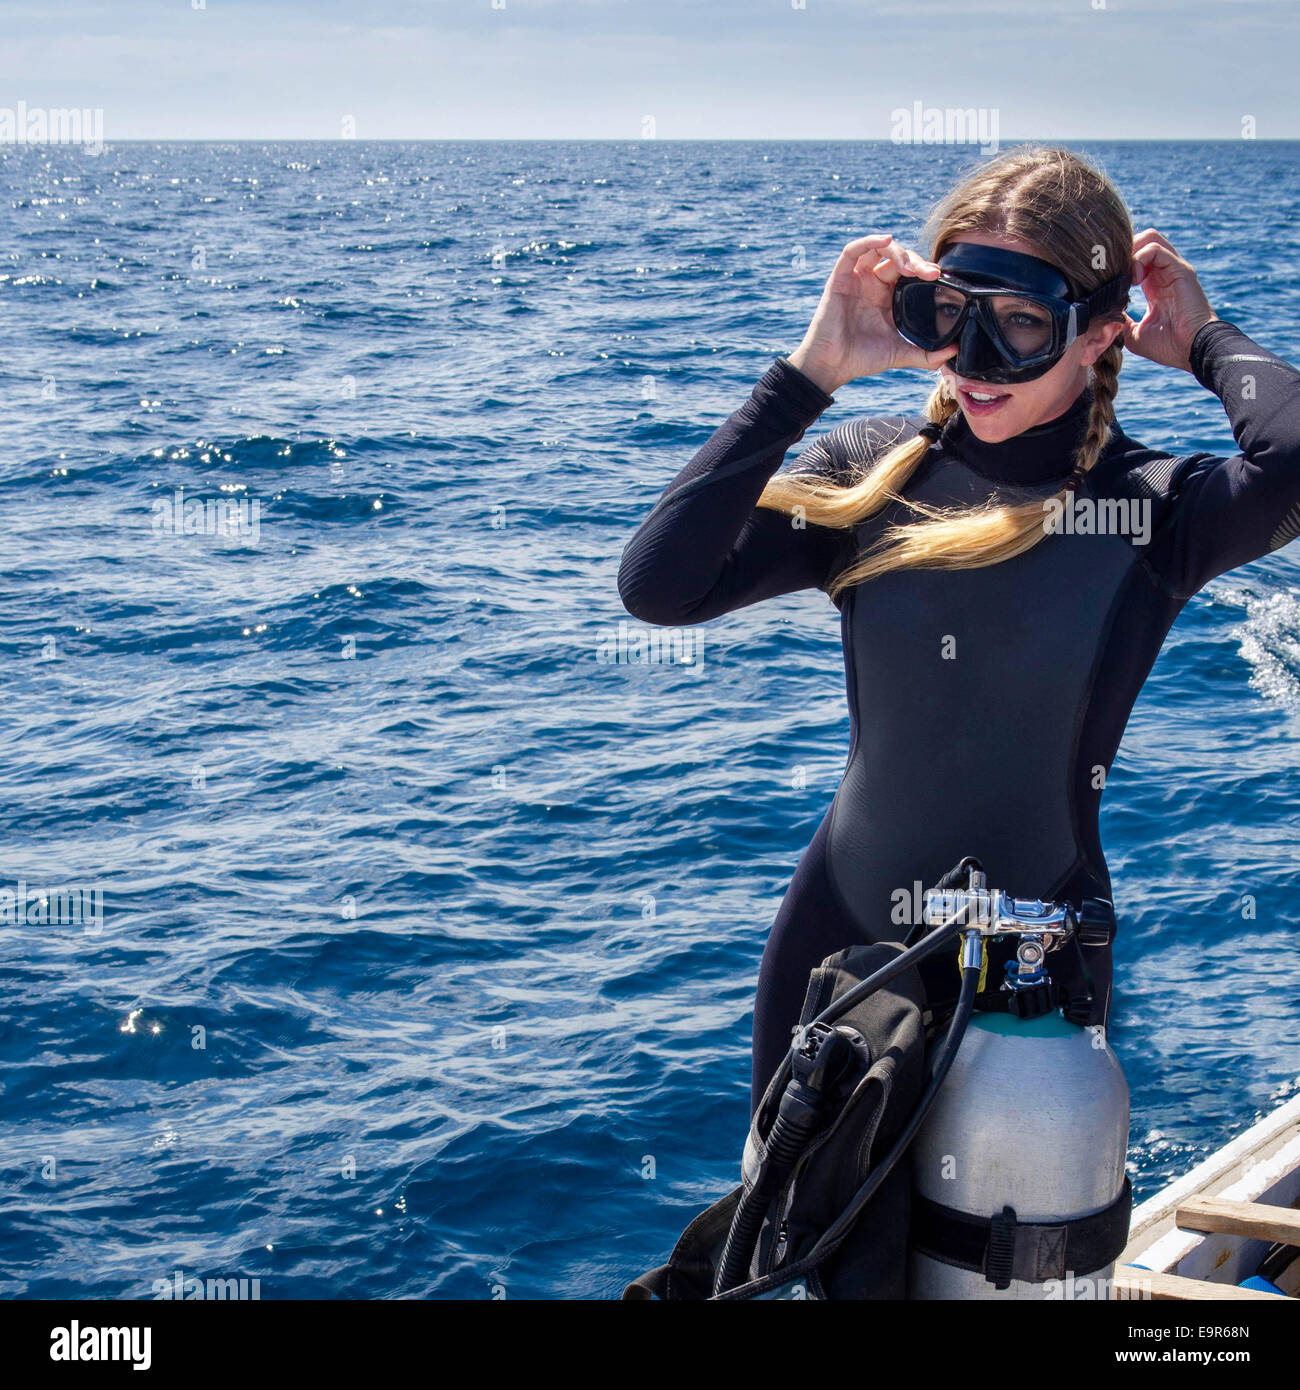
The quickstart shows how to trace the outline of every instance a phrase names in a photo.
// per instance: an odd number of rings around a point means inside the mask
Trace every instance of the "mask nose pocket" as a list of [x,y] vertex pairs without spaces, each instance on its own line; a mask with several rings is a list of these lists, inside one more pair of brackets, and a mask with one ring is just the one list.
[[978,319],[978,312],[971,312],[968,317],[961,334],[958,353],[951,363],[957,374],[976,379],[995,379],[989,370],[1001,366],[1001,358]]

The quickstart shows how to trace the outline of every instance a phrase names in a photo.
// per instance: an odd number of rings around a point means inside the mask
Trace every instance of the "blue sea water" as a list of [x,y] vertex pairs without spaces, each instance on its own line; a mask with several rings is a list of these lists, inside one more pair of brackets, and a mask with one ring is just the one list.
[[[978,156],[964,146],[643,143],[115,145],[98,157],[62,147],[0,151],[0,503],[5,521],[3,886],[101,889],[102,924],[2,926],[0,1294],[148,1299],[172,1275],[259,1278],[262,1297],[606,1298],[663,1257],[689,1216],[733,1184],[747,1120],[749,1013],[763,940],[795,863],[835,791],[848,743],[836,614],[822,594],[793,595],[709,623],[696,666],[609,664],[599,654],[625,617],[614,584],[620,549],[667,481],[803,332],[834,254],[850,236],[885,229],[911,241],[929,203]],[[1142,1198],[1296,1091],[1300,865],[1300,568],[1294,546],[1214,582],[1182,614],[1136,708],[1108,789],[1102,823],[1121,917],[1112,1039],[1133,1087],[1132,1171]],[[1193,261],[1218,312],[1291,361],[1300,358],[1300,145],[1243,143],[1087,145],[1119,185],[1139,227],[1157,226]],[[1130,435],[1176,452],[1235,450],[1220,404],[1188,377],[1131,358],[1117,406]],[[850,385],[808,438],[853,415],[916,409],[926,388],[919,372]],[[167,506],[184,497],[245,503],[249,529],[233,539],[167,530]]]

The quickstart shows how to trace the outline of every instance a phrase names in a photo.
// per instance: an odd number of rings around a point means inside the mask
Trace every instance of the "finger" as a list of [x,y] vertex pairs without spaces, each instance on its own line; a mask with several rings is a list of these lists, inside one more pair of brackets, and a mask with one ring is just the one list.
[[1145,251],[1160,255],[1162,264],[1167,263],[1175,264],[1181,268],[1188,270],[1192,269],[1190,263],[1179,255],[1168,239],[1153,229],[1148,229],[1134,239],[1135,253],[1139,255]]
[[1175,255],[1159,244],[1153,242],[1142,248],[1133,259],[1139,271],[1134,281],[1145,293],[1169,288],[1179,276],[1189,272],[1190,268]]
[[958,354],[959,350],[958,345],[954,344],[947,348],[925,352],[925,367],[929,370],[938,370],[945,362],[950,360]]
[[1133,285],[1140,285],[1152,270],[1152,263],[1160,248],[1153,245],[1148,245],[1135,252],[1131,262]]
[[893,241],[889,246],[884,248],[884,259],[872,269],[881,282],[891,286],[904,276],[920,276],[926,263],[922,258]]
[[1147,266],[1156,265],[1168,265],[1180,261],[1178,257],[1161,243],[1151,242],[1145,245],[1136,252],[1134,256],[1135,260]]
[[1172,252],[1175,250],[1171,242],[1155,228],[1146,228],[1134,235],[1133,244],[1135,248],[1149,244],[1160,244]]
[[1141,343],[1141,323],[1133,321],[1126,313],[1123,317],[1123,339],[1125,347],[1136,354],[1143,355]]
[[895,284],[907,271],[905,270],[906,262],[901,249],[894,245],[884,248],[882,259],[869,268],[879,281],[888,286]]
[[903,269],[905,274],[912,275],[918,274],[921,270],[931,264],[917,252],[895,241],[887,248],[887,253],[898,262]]
[[854,264],[870,250],[878,253],[892,241],[892,234],[882,233],[868,235],[851,241],[845,245],[840,254],[839,261]]
[[910,248],[899,242],[895,241],[893,246],[903,259],[909,268],[906,273],[910,275],[931,274],[942,274],[941,269],[937,261],[932,260],[923,255],[920,251]]

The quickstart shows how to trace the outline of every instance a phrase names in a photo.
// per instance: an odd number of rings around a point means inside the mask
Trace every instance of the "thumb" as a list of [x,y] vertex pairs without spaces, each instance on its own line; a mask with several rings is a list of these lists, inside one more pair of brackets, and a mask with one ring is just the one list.
[[937,370],[944,362],[949,361],[958,354],[958,347],[954,344],[948,347],[924,353],[926,370]]

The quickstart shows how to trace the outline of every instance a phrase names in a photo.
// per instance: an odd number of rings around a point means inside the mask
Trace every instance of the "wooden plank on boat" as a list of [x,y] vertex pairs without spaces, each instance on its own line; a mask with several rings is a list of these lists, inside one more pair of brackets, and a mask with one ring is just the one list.
[[1300,1245],[1300,1210],[1247,1201],[1229,1200],[1218,1197],[1196,1196],[1178,1205],[1175,1215],[1175,1224],[1179,1229],[1210,1233],[1224,1233],[1292,1245]]
[[1231,1285],[1213,1283],[1181,1276],[1133,1268],[1116,1268],[1113,1278],[1113,1297],[1126,1300],[1150,1299],[1156,1301],[1208,1301],[1254,1299],[1276,1299],[1284,1296]]
[[1188,1232],[1175,1225],[1176,1211],[1196,1197],[1215,1197],[1231,1201],[1257,1201],[1289,1208],[1300,1204],[1300,1098],[1298,1094],[1133,1211],[1129,1242],[1118,1261],[1181,1276],[1215,1280],[1219,1284],[1237,1284],[1252,1271],[1269,1242],[1220,1233]]

